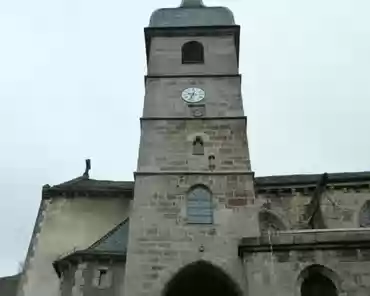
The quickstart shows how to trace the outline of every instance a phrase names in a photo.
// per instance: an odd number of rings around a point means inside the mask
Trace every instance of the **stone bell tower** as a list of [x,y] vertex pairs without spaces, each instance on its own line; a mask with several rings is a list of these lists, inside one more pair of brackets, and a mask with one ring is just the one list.
[[[242,266],[236,250],[240,237],[257,236],[258,230],[254,199],[253,175],[250,164],[246,131],[247,120],[244,115],[241,91],[241,77],[238,71],[240,26],[235,25],[232,12],[225,7],[207,7],[199,0],[183,0],[179,8],[159,9],[152,14],[149,26],[145,30],[148,72],[144,82],[146,88],[143,115],[141,119],[141,138],[138,165],[135,175],[135,191],[133,209],[130,219],[130,224],[125,283],[125,296],[178,294],[182,292],[166,292],[173,278],[189,266],[194,266],[200,262],[207,265],[203,270],[206,277],[215,269],[233,282],[238,291],[245,291]],[[220,277],[214,276],[214,282],[221,282]],[[202,273],[197,273],[198,280],[202,281]],[[197,279],[189,277],[189,283]]]

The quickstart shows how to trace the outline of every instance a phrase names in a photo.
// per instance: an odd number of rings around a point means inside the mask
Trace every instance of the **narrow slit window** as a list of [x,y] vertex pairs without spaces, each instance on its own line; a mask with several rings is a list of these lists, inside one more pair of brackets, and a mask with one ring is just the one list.
[[192,41],[185,43],[182,47],[182,64],[203,64],[204,62],[204,48],[202,44],[196,41]]
[[359,215],[359,226],[365,228],[369,228],[370,226],[370,200],[369,200],[365,202],[365,203],[361,209]]
[[193,142],[193,155],[204,155],[204,145],[203,141],[201,137],[196,137],[194,141]]
[[101,269],[99,270],[98,281],[98,286],[104,286],[107,281],[107,270],[105,269]]
[[110,269],[103,267],[101,268],[99,268],[95,269],[94,274],[93,282],[93,286],[100,289],[105,289],[111,286],[112,273],[108,270]]
[[208,158],[209,162],[209,168],[210,170],[214,170],[215,168],[215,157],[214,155],[210,155]]
[[187,198],[187,219],[188,223],[197,224],[212,224],[213,222],[212,196],[210,191],[206,187],[202,186],[197,186],[189,191]]

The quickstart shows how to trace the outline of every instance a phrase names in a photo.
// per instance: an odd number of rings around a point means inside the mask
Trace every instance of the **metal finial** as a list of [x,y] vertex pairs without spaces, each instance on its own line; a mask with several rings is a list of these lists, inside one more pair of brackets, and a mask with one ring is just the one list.
[[89,172],[91,169],[91,161],[90,159],[86,159],[85,161],[86,165],[84,174],[83,175],[84,177],[89,178]]
[[182,0],[182,2],[180,6],[181,7],[203,7],[204,5],[202,0]]

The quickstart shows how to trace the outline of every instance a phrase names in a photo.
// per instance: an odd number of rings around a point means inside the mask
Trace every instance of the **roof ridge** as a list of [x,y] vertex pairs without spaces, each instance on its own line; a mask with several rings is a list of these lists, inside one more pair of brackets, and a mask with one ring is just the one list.
[[8,276],[4,276],[0,277],[0,280],[5,280],[6,279],[19,277],[21,274],[22,273],[18,273],[13,275]]
[[54,185],[50,188],[56,188],[64,186],[72,185],[79,182],[79,181],[88,179],[88,178],[84,176],[81,176],[77,177],[68,181],[55,185]]

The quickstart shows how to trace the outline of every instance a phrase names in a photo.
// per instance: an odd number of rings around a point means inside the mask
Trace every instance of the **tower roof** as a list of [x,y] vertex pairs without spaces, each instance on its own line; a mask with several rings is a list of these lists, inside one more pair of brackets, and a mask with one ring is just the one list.
[[179,8],[165,8],[154,11],[150,19],[149,27],[183,27],[206,26],[228,26],[235,25],[233,13],[227,7],[207,7],[204,5],[202,0],[183,0]]

